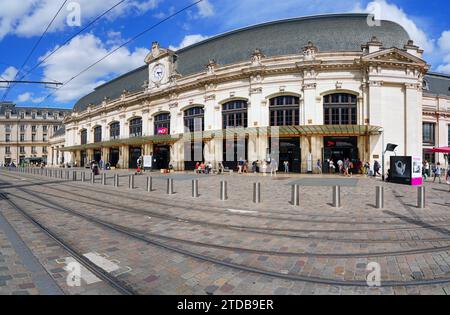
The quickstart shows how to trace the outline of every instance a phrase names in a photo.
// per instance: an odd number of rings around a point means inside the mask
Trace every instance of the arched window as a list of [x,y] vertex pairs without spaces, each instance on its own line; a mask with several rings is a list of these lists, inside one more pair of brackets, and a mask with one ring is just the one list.
[[229,102],[222,105],[223,129],[240,127],[247,128],[247,116],[248,118],[247,110],[248,106],[247,101],[243,100],[237,100]]
[[423,90],[428,91],[429,91],[429,84],[427,80],[423,80]]
[[129,126],[130,132],[130,137],[138,137],[142,136],[142,119],[140,118],[136,118],[131,120],[130,119]]
[[118,122],[114,122],[110,124],[110,137],[112,140],[121,138],[120,137],[120,123]]
[[201,107],[194,107],[184,111],[184,124],[186,131],[188,128],[189,132],[201,131],[204,131],[204,109]]
[[154,125],[155,129],[154,131],[155,135],[169,135],[170,133],[170,121],[171,117],[169,113],[164,113],[158,115],[154,117]]
[[87,144],[87,131],[88,130],[85,129],[81,130],[80,135],[81,145],[83,145]]
[[354,95],[342,93],[338,93],[324,96],[324,125],[357,125],[357,97]]
[[270,99],[270,122],[271,126],[294,126],[299,125],[299,111],[300,101],[299,97],[293,96],[281,96]]
[[97,143],[102,141],[102,127],[100,126],[98,126],[94,128],[94,143]]

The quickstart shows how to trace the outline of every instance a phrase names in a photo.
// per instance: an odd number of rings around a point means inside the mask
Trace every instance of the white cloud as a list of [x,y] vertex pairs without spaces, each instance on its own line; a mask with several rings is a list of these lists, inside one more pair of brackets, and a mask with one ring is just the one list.
[[43,102],[45,99],[45,97],[39,97],[35,98],[33,93],[27,92],[26,93],[20,94],[17,98],[17,102],[21,102],[22,103],[26,102],[39,103]]
[[194,44],[200,42],[209,38],[208,36],[204,36],[199,34],[194,34],[196,35],[186,35],[182,41],[178,46],[169,46],[169,49],[176,51]]
[[204,18],[213,16],[215,12],[214,13],[214,8],[212,4],[208,1],[210,0],[203,0],[203,1],[197,4],[197,5],[199,12],[199,16]]
[[[2,74],[0,76],[2,79],[7,81],[9,80],[13,80],[18,72],[18,71],[19,70],[12,66],[6,68]],[[9,85],[5,83],[0,83],[0,87],[6,87]]]
[[[55,100],[61,102],[67,102],[76,100],[92,91],[97,86],[104,83],[112,78],[137,68],[144,65],[144,59],[150,50],[143,48],[136,48],[133,52],[124,47],[119,50],[59,90],[55,91]],[[92,34],[78,35],[70,43],[63,47],[43,64],[44,79],[52,78],[60,82],[65,82],[110,52],[113,48],[109,47],[98,38]],[[41,60],[46,57],[42,55]]]
[[[31,0],[9,1],[2,0],[0,3],[0,41],[7,35],[12,34],[24,37],[28,37],[40,35],[44,31],[48,24],[61,6],[61,1],[49,0]],[[117,7],[106,16],[108,19],[112,19],[137,14],[143,14],[156,8],[163,0],[135,0],[131,1],[127,1]],[[117,3],[117,0],[76,0],[80,4],[82,25],[93,19]],[[65,8],[63,8],[48,32],[60,31],[69,27],[66,22],[69,11]]]
[[439,44],[440,49],[444,51],[449,51],[450,53],[450,30],[446,31],[444,31],[441,36],[438,42]]

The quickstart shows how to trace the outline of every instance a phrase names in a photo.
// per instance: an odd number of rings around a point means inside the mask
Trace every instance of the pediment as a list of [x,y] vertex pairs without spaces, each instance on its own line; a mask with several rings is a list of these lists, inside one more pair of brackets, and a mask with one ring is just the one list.
[[390,49],[383,50],[376,52],[372,53],[362,57],[362,61],[365,62],[389,63],[414,64],[423,66],[427,66],[426,62],[422,59],[415,56],[405,51],[401,50],[397,48],[392,48]]
[[173,55],[174,53],[172,50],[163,48],[159,46],[160,45],[156,42],[152,43],[152,48],[149,54],[146,56],[145,61],[148,65],[158,60],[170,55]]

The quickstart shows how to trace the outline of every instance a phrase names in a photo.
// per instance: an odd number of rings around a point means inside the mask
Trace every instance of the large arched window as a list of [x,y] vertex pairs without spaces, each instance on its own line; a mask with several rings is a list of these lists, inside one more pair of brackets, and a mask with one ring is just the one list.
[[136,118],[131,120],[130,119],[129,126],[130,132],[130,137],[138,137],[142,136],[142,119],[140,118]]
[[114,140],[115,139],[119,139],[120,137],[120,123],[118,122],[114,122],[110,124],[110,139]]
[[247,101],[243,100],[237,100],[229,102],[222,105],[223,129],[240,127],[247,128],[247,110],[248,106]]
[[155,135],[166,135],[170,134],[170,120],[171,118],[170,113],[164,113],[158,115],[154,117],[154,127],[155,127],[154,131]]
[[80,131],[80,137],[81,145],[83,145],[87,144],[87,131],[88,130],[84,129]]
[[343,93],[338,93],[324,96],[324,125],[357,125],[357,98],[355,95]]
[[102,127],[100,126],[96,126],[94,129],[94,143],[97,143],[102,141]]
[[194,107],[184,111],[184,125],[186,130],[189,130],[189,132],[202,131],[204,131],[204,111],[203,107]]
[[281,96],[270,99],[270,122],[271,126],[292,126],[299,125],[299,111],[300,101],[299,97],[293,96]]

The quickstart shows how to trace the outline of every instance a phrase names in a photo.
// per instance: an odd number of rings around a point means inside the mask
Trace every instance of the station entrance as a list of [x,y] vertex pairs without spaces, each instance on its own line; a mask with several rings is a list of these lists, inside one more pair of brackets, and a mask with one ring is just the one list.
[[301,173],[301,155],[300,138],[281,138],[279,139],[270,139],[269,146],[271,154],[271,157],[275,156],[279,156],[279,160],[278,163],[280,172],[284,171],[284,162],[288,162],[289,167],[289,171],[295,173]]
[[323,164],[325,169],[328,160],[332,160],[336,166],[338,161],[343,161],[348,158],[355,166],[359,159],[358,145],[358,141],[357,137],[324,137],[324,149]]
[[87,155],[86,151],[81,151],[80,154],[80,167],[85,167],[87,163]]
[[189,142],[185,143],[184,148],[184,169],[187,171],[191,171],[195,170],[195,167],[196,163],[206,162],[210,162],[209,161],[205,161],[204,156],[205,143],[203,142],[197,141]]
[[153,150],[153,169],[159,170],[163,169],[167,169],[169,168],[170,160],[170,146],[168,145],[154,145]]
[[142,155],[142,151],[141,147],[130,147],[129,152],[129,168],[132,169],[137,169],[138,160]]
[[[248,161],[248,150],[247,152],[248,144],[248,139],[237,140],[237,139],[233,140],[229,140],[223,139],[223,161],[222,163],[224,167],[233,170],[237,170],[239,161]],[[251,165],[251,162],[248,164]]]
[[111,148],[109,154],[109,163],[111,167],[117,167],[118,161],[119,163],[120,156],[119,149],[117,148]]

